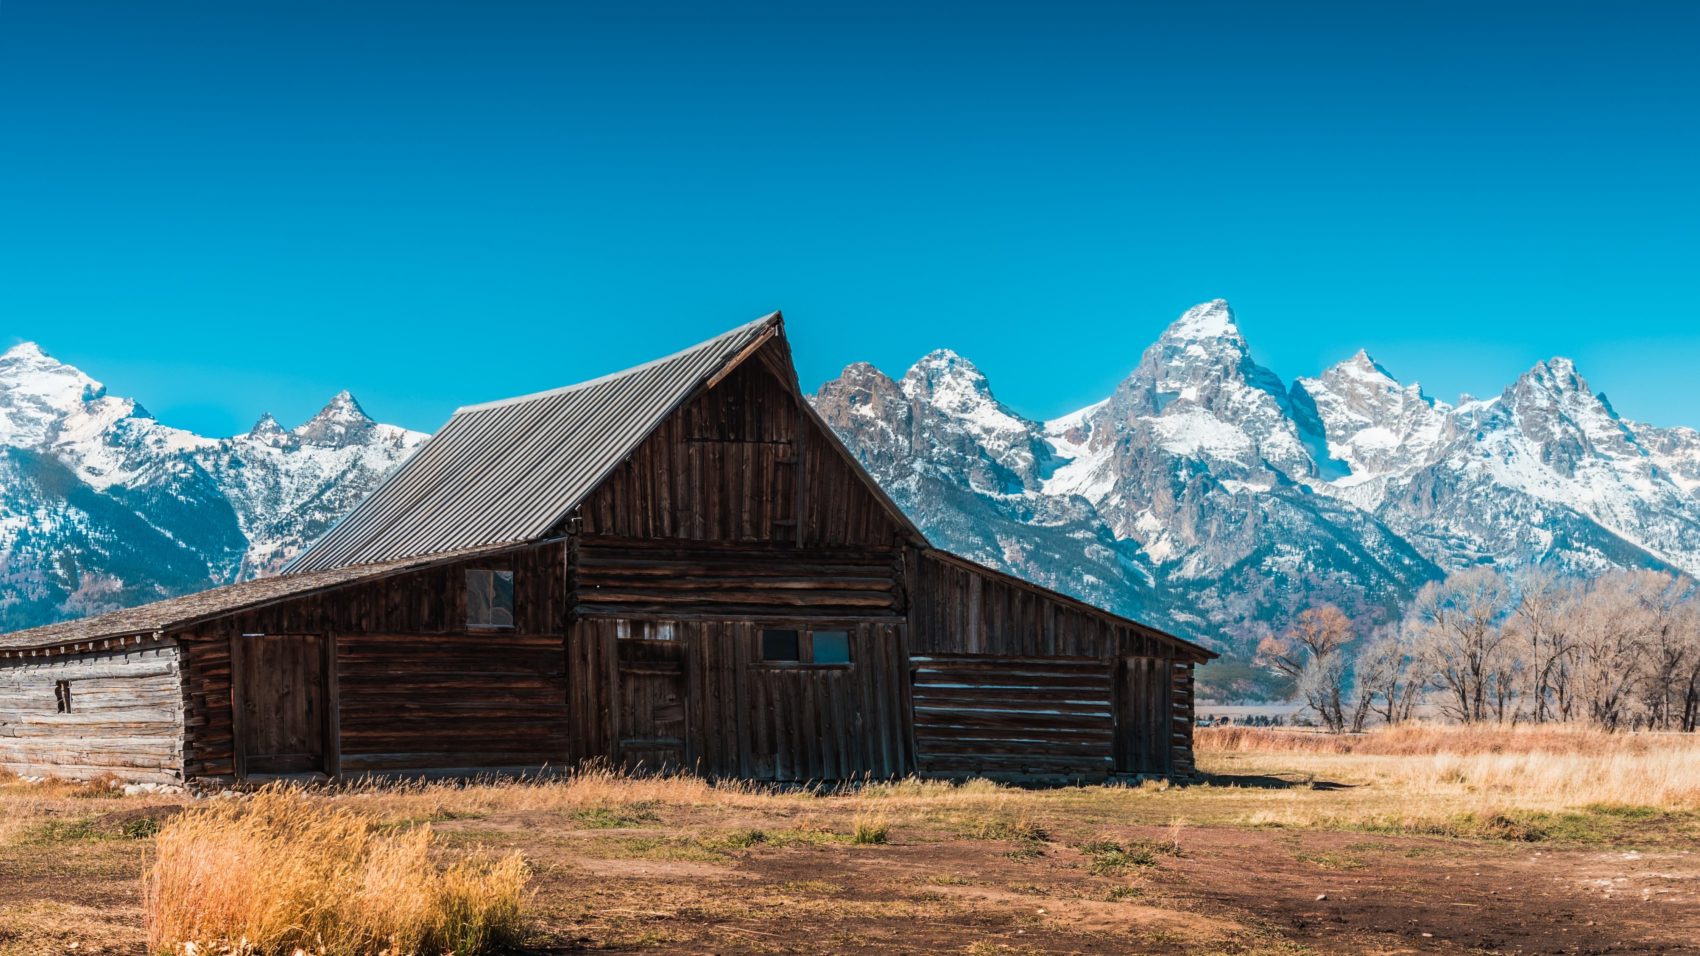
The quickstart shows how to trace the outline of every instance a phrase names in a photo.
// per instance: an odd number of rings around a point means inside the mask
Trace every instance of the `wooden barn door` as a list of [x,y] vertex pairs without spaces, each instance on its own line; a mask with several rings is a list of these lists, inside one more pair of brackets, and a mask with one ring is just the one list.
[[685,642],[623,639],[618,641],[618,694],[616,720],[617,734],[616,762],[627,770],[653,773],[675,771],[686,766],[687,713],[686,702],[687,675]]
[[328,641],[320,634],[283,634],[279,635],[243,635],[232,638],[232,661],[238,772],[242,775],[332,772],[332,747],[326,743],[334,734]]
[[1167,774],[1172,772],[1172,724],[1170,663],[1166,660],[1147,657],[1127,657],[1122,659],[1119,669],[1116,706],[1116,767],[1120,773]]

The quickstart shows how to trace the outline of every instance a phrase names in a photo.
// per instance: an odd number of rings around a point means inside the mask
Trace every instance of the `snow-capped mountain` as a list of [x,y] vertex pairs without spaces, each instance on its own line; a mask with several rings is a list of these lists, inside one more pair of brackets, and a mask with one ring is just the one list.
[[417,447],[425,435],[371,421],[348,392],[341,393],[308,421],[289,431],[267,415],[247,434],[215,440],[161,424],[134,400],[108,395],[104,386],[74,367],[56,361],[31,342],[0,353],[0,631],[126,606],[277,570]]
[[997,401],[983,373],[955,352],[932,352],[897,382],[867,364],[852,365],[815,395],[816,406],[921,526],[944,545],[1132,614],[1151,617],[1226,649],[1240,648],[1315,600],[1331,600],[1371,620],[1387,616],[1429,579],[1484,561],[1508,568],[1541,563],[1579,572],[1611,567],[1668,567],[1700,575],[1700,433],[1624,421],[1565,358],[1540,363],[1495,399],[1447,405],[1398,380],[1363,351],[1314,377],[1288,384],[1254,361],[1229,304],[1218,299],[1189,309],[1146,350],[1130,375],[1105,400],[1051,422],[1030,421]]
[[[1539,363],[1494,399],[1438,402],[1361,353],[1290,386],[1255,361],[1228,303],[1218,300],[1191,308],[1160,335],[1109,397],[1051,422],[1029,419],[999,401],[983,372],[949,349],[929,353],[897,380],[866,363],[853,364],[812,397],[817,408],[898,502],[939,544],[1235,653],[1313,601],[1330,600],[1369,622],[1388,617],[1424,583],[1453,570],[1488,562],[1508,569],[1538,563],[1583,573],[1615,567],[1671,568],[1700,577],[1700,431],[1626,421],[1562,358]],[[131,399],[114,397],[90,377],[25,343],[0,355],[0,628],[14,628],[135,603],[277,570],[412,452],[426,436],[372,421],[346,391],[294,429],[264,415],[245,435],[214,439],[162,425]]]

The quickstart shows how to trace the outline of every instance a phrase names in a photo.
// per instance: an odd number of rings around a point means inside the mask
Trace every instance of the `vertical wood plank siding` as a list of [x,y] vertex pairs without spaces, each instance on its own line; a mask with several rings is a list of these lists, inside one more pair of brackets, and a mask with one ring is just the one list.
[[761,362],[748,362],[667,419],[587,498],[581,509],[582,528],[587,535],[696,541],[787,543],[804,547],[893,547],[902,531],[829,438],[797,407],[795,394]]
[[[127,780],[163,783],[181,783],[183,773],[182,744],[184,719],[181,701],[178,648],[170,643],[150,642],[126,649],[0,664],[0,768],[22,775],[86,779],[110,773]],[[63,680],[69,688],[70,712],[61,713],[55,687]]]
[[760,624],[736,621],[630,621],[588,617],[575,623],[568,641],[573,722],[582,729],[575,736],[578,757],[606,756],[618,763],[630,755],[620,753],[615,742],[643,734],[623,726],[621,677],[632,671],[619,665],[621,643],[671,641],[680,644],[685,676],[684,767],[714,777],[742,777],[788,781],[815,781],[900,776],[911,769],[901,691],[906,680],[898,624],[838,623],[852,635],[850,666],[771,665],[760,661]]

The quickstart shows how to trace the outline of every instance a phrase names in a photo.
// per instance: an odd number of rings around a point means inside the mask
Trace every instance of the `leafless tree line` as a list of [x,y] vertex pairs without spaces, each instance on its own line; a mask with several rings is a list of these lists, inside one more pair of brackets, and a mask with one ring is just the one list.
[[1308,608],[1284,634],[1262,641],[1258,658],[1293,679],[1300,696],[1332,731],[1361,730],[1374,718],[1394,724],[1411,718],[1425,702],[1455,722],[1585,722],[1610,729],[1652,728],[1694,732],[1700,723],[1700,591],[1691,579],[1653,571],[1614,572],[1586,579],[1562,577],[1540,569],[1509,576],[1485,567],[1463,571],[1425,586],[1400,620],[1363,637],[1349,617],[1331,604]]

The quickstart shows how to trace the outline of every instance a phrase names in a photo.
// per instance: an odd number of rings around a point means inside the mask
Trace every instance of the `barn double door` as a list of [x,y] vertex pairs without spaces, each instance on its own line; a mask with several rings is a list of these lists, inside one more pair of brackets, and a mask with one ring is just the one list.
[[616,763],[629,772],[668,773],[685,767],[688,730],[686,700],[687,675],[685,642],[623,639],[618,641],[618,679]]
[[334,772],[333,666],[328,638],[318,634],[241,635],[232,639],[232,682],[238,773],[244,776]]

